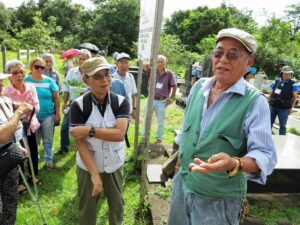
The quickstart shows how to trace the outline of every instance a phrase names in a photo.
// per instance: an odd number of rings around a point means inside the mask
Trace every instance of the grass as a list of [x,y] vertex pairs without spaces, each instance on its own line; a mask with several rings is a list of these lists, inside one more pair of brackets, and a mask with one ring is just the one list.
[[299,207],[285,207],[277,203],[272,203],[262,202],[264,203],[260,203],[253,205],[251,205],[250,210],[250,214],[249,216],[263,222],[268,225],[276,225],[280,223],[278,222],[289,222],[295,225],[299,225],[300,223],[300,202],[298,206]]

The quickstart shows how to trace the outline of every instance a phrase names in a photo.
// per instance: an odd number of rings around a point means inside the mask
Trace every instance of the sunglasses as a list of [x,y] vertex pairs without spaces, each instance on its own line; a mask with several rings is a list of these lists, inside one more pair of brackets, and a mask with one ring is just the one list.
[[22,70],[18,71],[12,71],[11,74],[13,75],[24,74],[26,72]]
[[45,68],[45,66],[35,65],[34,66],[34,67],[37,71],[39,69],[44,70]]
[[217,59],[219,59],[223,57],[225,55],[228,60],[237,60],[239,59],[241,55],[238,51],[234,50],[230,50],[226,52],[225,52],[221,50],[214,50],[213,53],[213,57]]

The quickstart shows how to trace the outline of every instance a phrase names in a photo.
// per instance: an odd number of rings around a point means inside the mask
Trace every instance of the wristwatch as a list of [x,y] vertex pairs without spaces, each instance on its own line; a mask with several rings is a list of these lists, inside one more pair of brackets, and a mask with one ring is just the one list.
[[89,137],[94,137],[95,133],[95,127],[91,126],[91,128],[89,132]]

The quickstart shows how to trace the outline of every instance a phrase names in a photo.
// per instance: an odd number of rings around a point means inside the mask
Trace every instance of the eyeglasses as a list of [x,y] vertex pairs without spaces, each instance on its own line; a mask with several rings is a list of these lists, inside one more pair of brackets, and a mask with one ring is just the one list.
[[24,74],[26,72],[22,70],[18,71],[12,71],[11,74],[13,75]]
[[45,66],[35,65],[34,66],[34,67],[37,71],[39,69],[44,70],[45,68]]
[[90,77],[93,77],[94,80],[104,80],[106,77],[106,79],[111,77],[111,74],[109,73],[105,73],[104,75],[99,73],[97,73],[92,76]]
[[234,50],[230,50],[225,52],[221,50],[214,50],[213,53],[214,58],[219,59],[223,57],[224,54],[228,60],[237,60],[239,59],[241,55],[238,51]]

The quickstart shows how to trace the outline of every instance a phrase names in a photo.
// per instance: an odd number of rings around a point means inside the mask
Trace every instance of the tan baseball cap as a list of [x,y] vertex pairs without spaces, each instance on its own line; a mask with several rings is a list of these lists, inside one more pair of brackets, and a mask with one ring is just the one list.
[[216,42],[218,42],[223,38],[227,37],[235,39],[245,46],[246,49],[251,53],[255,54],[257,47],[256,39],[250,34],[242,30],[235,28],[226,28],[228,29],[223,29],[219,31],[216,38]]
[[110,67],[109,63],[107,61],[104,57],[100,56],[102,57],[97,57],[91,58],[85,61],[84,62],[81,66],[81,68],[84,74],[86,74],[88,76],[92,76],[99,71],[105,69],[109,69]]

